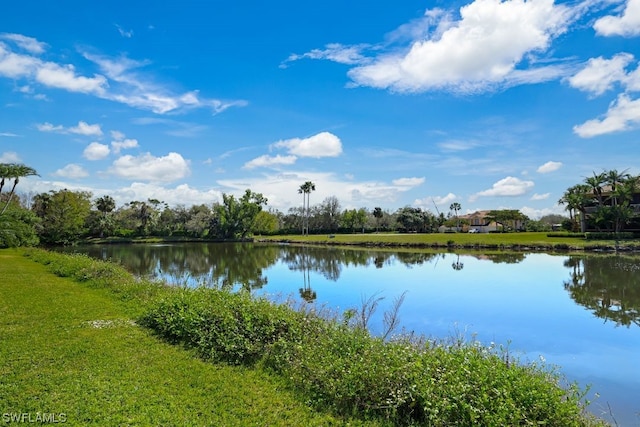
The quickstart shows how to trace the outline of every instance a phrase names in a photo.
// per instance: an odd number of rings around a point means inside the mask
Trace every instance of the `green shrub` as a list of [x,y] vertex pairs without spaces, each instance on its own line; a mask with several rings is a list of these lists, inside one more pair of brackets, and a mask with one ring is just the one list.
[[631,232],[617,232],[619,233],[611,232],[586,232],[585,236],[587,240],[625,240],[634,238],[634,234]]
[[175,343],[181,343],[197,350],[202,357],[213,361],[234,364],[252,365],[263,357],[278,340],[295,341],[299,335],[302,314],[260,298],[253,298],[247,293],[232,293],[216,289],[199,288],[194,290],[182,289],[171,293],[152,305],[145,315],[140,320],[142,324],[154,330],[163,337]]
[[195,348],[200,355],[209,360],[263,367],[287,379],[291,387],[318,409],[329,409],[339,414],[385,420],[395,425],[413,425],[417,424],[469,426],[484,425],[553,425],[572,426],[589,425],[581,402],[585,394],[574,385],[561,386],[562,376],[535,364],[522,364],[512,359],[506,351],[458,341],[451,343],[425,342],[401,336],[388,341],[373,336],[350,321],[352,312],[347,312],[341,322],[337,317],[320,316],[312,311],[299,311],[242,293],[234,294],[215,289],[182,290],[167,294],[150,308],[140,322],[172,342]]
[[583,238],[585,237],[585,233],[577,232],[570,232],[566,231],[568,232],[553,232],[547,233],[547,237],[554,238]]

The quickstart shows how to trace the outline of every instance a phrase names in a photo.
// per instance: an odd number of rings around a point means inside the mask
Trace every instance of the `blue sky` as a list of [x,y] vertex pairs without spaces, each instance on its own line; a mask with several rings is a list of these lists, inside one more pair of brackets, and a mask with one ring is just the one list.
[[531,217],[564,211],[556,202],[566,188],[605,168],[640,174],[640,0],[613,1],[479,0],[472,2],[442,1],[290,2],[159,1],[150,6],[135,1],[87,2],[63,1],[10,2],[0,17],[0,162],[21,162],[35,168],[41,176],[24,179],[18,188],[35,193],[64,188],[93,191],[95,198],[109,193],[119,204],[152,198],[183,205],[220,202],[222,193],[240,194],[247,188],[263,193],[271,206],[285,212],[301,203],[298,186],[311,179],[316,185],[311,204],[336,195],[344,208],[377,207],[392,210],[408,205],[446,212],[453,201],[462,204],[462,212],[498,208],[520,209]]

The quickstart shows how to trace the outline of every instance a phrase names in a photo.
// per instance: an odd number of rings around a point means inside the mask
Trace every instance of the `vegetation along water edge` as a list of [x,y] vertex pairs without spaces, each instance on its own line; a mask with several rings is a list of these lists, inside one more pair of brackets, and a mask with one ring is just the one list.
[[[489,347],[455,338],[437,342],[423,337],[393,335],[393,312],[388,317],[387,337],[371,336],[366,327],[371,305],[331,314],[317,307],[272,302],[241,292],[236,293],[210,288],[185,289],[136,279],[117,265],[78,255],[67,255],[36,249],[25,250],[28,259],[19,257],[20,250],[1,250],[3,275],[2,294],[6,338],[13,344],[2,348],[5,364],[0,397],[8,411],[66,410],[68,419],[106,424],[172,424],[177,416],[182,424],[240,424],[299,425],[560,425],[567,426],[606,425],[585,411],[584,390],[566,381],[558,369],[539,363],[523,363],[513,358],[507,347]],[[243,387],[256,380],[261,391],[249,392]],[[57,279],[32,261],[45,265],[48,271],[69,279]]]

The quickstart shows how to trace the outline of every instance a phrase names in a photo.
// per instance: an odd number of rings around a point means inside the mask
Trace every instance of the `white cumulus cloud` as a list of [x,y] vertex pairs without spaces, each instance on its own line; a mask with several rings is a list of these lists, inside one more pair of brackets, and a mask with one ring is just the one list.
[[50,123],[46,122],[41,124],[37,124],[37,129],[42,132],[64,132],[64,127],[60,125],[54,125]]
[[524,195],[535,185],[533,181],[523,181],[518,178],[509,176],[500,180],[493,184],[491,188],[477,193],[472,197],[474,200],[481,196],[499,196],[514,197]]
[[273,144],[272,147],[277,148],[285,148],[290,154],[301,157],[310,157],[314,158],[329,157],[338,157],[342,152],[342,144],[340,138],[329,132],[322,132],[307,138],[296,138],[280,141]]
[[135,139],[130,139],[124,138],[120,140],[115,140],[111,142],[111,145],[115,154],[119,153],[124,149],[129,149],[134,148],[139,146],[137,140]]
[[46,122],[41,124],[37,124],[37,129],[42,132],[53,132],[65,134],[69,133],[88,136],[101,136],[103,133],[99,124],[89,124],[83,121],[79,121],[77,126],[74,126],[67,128],[61,125],[54,125],[50,123]]
[[253,169],[259,167],[269,167],[281,165],[290,165],[296,163],[297,157],[293,155],[285,156],[277,155],[275,156],[263,155],[248,162],[244,164],[243,169]]
[[536,193],[532,195],[531,200],[534,201],[545,200],[549,198],[550,194],[551,193],[547,193],[541,194]]
[[628,95],[623,93],[618,96],[617,100],[611,103],[607,112],[602,119],[592,119],[587,121],[580,125],[574,126],[573,131],[581,137],[588,138],[610,133],[624,131],[637,128],[640,123],[640,99],[631,99]]
[[130,186],[121,188],[109,192],[118,204],[124,204],[134,200],[158,199],[172,206],[182,205],[186,206],[203,204],[208,205],[222,200],[221,192],[217,190],[199,190],[191,187],[187,184],[181,184],[174,187],[163,186],[156,183],[151,183],[133,182]]
[[423,177],[413,177],[411,178],[400,178],[392,181],[393,185],[401,186],[406,187],[414,187],[420,185],[425,182],[425,178]]
[[537,209],[525,206],[519,209],[523,214],[532,219],[538,219],[544,216],[553,214],[554,215],[566,215],[566,211],[564,207],[556,204],[551,208]]
[[599,19],[594,23],[594,27],[597,33],[604,36],[619,36],[630,37],[640,35],[640,0],[628,0],[625,8],[621,15],[617,16],[606,16]]
[[145,153],[139,156],[124,155],[113,162],[109,172],[119,177],[132,180],[136,180],[156,182],[171,182],[188,176],[190,172],[189,161],[185,160],[179,153],[172,152],[162,157],[156,157],[149,153]]
[[408,187],[397,186],[387,182],[373,181],[360,181],[353,179],[346,180],[337,174],[326,172],[303,172],[289,171],[285,173],[278,171],[274,173],[267,173],[254,177],[246,177],[235,179],[221,179],[216,182],[225,188],[224,193],[241,194],[248,188],[261,193],[270,200],[268,205],[278,209],[285,210],[293,206],[299,206],[301,202],[298,191],[301,184],[307,181],[312,181],[316,186],[316,191],[311,193],[311,206],[320,203],[328,197],[338,197],[343,209],[391,205],[396,203],[402,193],[408,191]]
[[72,179],[78,179],[83,178],[89,176],[89,174],[82,166],[75,164],[69,164],[64,167],[54,172],[52,175]]
[[589,92],[595,95],[600,95],[612,88],[615,83],[627,81],[627,73],[625,69],[634,59],[633,55],[626,53],[621,53],[608,60],[602,57],[591,58],[583,69],[573,76],[568,79],[569,84],[573,87],[583,91]]
[[0,33],[0,39],[8,40],[12,41],[19,47],[33,54],[43,54],[47,46],[45,43],[40,42],[35,38],[13,33]]
[[107,85],[107,81],[105,77],[100,75],[95,75],[91,77],[80,76],[76,74],[74,66],[70,64],[62,65],[50,62],[40,63],[35,73],[35,77],[38,82],[50,87],[65,89],[72,92],[91,93],[102,94]]
[[67,130],[71,133],[89,136],[100,136],[103,134],[101,128],[99,124],[93,124],[91,125],[83,121],[80,121],[77,126],[72,127]]
[[106,158],[110,153],[110,149],[108,145],[103,144],[96,142],[92,142],[84,149],[83,153],[83,157],[89,160],[100,160]]
[[12,151],[8,152],[3,152],[0,156],[0,163],[19,163],[21,160],[17,153]]
[[438,205],[449,205],[453,202],[458,198],[455,194],[451,193],[449,193],[445,196],[437,196],[433,197],[433,202]]
[[530,55],[546,51],[554,38],[566,31],[574,15],[573,11],[566,6],[554,4],[553,0],[526,1],[477,0],[460,9],[460,19],[456,22],[447,21],[446,30],[434,33],[431,38],[415,40],[407,52],[380,55],[372,63],[354,68],[348,73],[356,84],[389,89],[401,92],[419,92],[433,90],[450,90],[458,92],[474,92],[492,89],[497,85],[508,85],[511,78],[515,83],[534,82],[557,77],[564,70],[556,67],[544,67],[538,70],[530,69],[523,72],[516,69],[517,65]]
[[563,164],[561,162],[549,161],[544,164],[539,167],[538,166],[537,172],[543,174],[552,172],[557,170],[561,168]]

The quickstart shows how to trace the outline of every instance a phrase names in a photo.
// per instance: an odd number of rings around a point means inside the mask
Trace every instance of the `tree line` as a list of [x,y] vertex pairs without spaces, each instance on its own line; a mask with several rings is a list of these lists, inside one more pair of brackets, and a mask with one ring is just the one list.
[[[308,181],[302,184],[298,191],[303,197],[302,206],[291,207],[285,212],[268,207],[268,200],[261,194],[247,189],[241,197],[223,193],[221,201],[208,204],[171,206],[158,199],[134,200],[118,207],[113,197],[106,195],[96,197],[90,192],[65,189],[32,195],[13,196],[20,177],[35,175],[36,171],[23,165],[0,164],[0,199],[3,203],[0,218],[0,246],[32,245],[39,241],[45,244],[70,244],[88,238],[178,237],[212,239],[243,239],[252,235],[375,232],[404,232],[427,233],[439,231],[444,227],[449,231],[460,231],[466,222],[458,214],[462,208],[460,203],[452,203],[448,213],[439,212],[435,214],[419,207],[405,206],[393,212],[377,207],[371,210],[364,208],[343,209],[337,197],[331,196],[314,205],[310,204],[310,195],[315,189],[315,183]],[[550,228],[549,221],[531,221],[518,211],[500,210],[489,215],[504,226],[515,218],[527,220],[527,229],[534,231]],[[2,192],[6,181],[14,180],[10,193]]]

